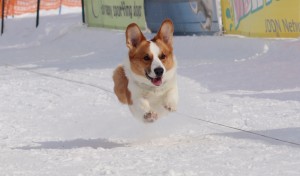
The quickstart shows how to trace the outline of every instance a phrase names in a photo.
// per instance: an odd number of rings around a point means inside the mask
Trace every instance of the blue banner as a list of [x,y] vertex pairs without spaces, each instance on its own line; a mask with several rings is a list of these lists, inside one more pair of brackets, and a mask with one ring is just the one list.
[[153,32],[157,32],[159,29],[161,23],[164,19],[169,18],[173,21],[175,30],[174,33],[175,35],[198,34],[208,34],[212,35],[220,31],[218,20],[216,4],[216,0],[144,0],[145,7],[145,17],[148,28]]

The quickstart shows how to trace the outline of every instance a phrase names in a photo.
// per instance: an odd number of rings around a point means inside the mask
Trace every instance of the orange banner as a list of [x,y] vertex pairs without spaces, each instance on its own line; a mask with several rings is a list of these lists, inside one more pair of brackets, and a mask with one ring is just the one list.
[[[5,3],[4,14],[5,17],[10,16],[19,15],[28,13],[32,13],[36,12],[37,8],[37,0],[4,0]],[[52,10],[57,9],[62,6],[73,7],[81,7],[81,0],[41,0],[40,5],[40,10]],[[0,18],[2,15],[2,6],[1,6],[3,0],[0,0],[0,7],[1,5],[0,11]]]

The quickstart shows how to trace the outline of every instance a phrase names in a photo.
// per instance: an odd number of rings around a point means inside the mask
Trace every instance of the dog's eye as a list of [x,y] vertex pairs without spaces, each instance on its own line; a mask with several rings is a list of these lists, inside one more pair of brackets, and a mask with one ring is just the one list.
[[150,59],[149,55],[147,53],[144,57],[145,62],[146,61],[149,61]]
[[160,57],[161,60],[162,58],[162,60],[166,58],[166,55],[162,53]]

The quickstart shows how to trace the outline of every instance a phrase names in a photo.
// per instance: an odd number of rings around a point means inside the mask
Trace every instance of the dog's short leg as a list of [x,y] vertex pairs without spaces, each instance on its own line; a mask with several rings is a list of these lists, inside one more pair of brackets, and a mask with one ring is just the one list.
[[154,112],[149,112],[145,114],[144,117],[144,122],[153,122],[158,119],[158,114]]
[[133,104],[129,106],[129,107],[131,111],[134,116],[140,119],[142,119],[143,122],[153,122],[158,119],[158,114],[152,111],[151,110],[148,100],[144,99],[145,98],[141,98],[133,101]]
[[175,87],[173,88],[169,91],[167,92],[163,106],[164,106],[164,108],[170,112],[173,112],[177,110],[178,96],[178,89],[179,88]]

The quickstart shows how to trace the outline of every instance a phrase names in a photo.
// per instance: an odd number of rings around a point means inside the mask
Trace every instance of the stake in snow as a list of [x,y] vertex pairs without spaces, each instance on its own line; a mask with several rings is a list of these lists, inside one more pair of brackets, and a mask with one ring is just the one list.
[[167,18],[162,24],[159,31],[154,38],[150,40],[146,40],[139,27],[134,22],[127,27],[126,34],[126,44],[129,49],[128,58],[123,65],[118,66],[115,70],[113,76],[114,84],[114,91],[120,102],[124,104],[128,104],[131,113],[136,117],[143,120],[145,122],[153,122],[166,113],[176,110],[178,99],[178,93],[176,77],[176,61],[173,52],[173,35],[174,29],[172,21]]

